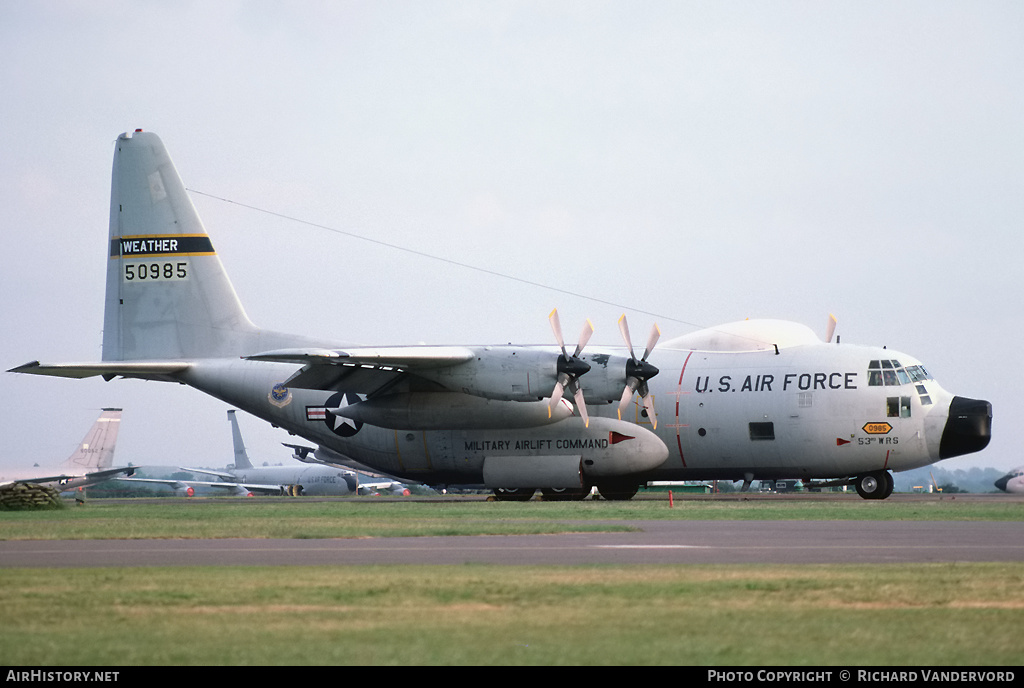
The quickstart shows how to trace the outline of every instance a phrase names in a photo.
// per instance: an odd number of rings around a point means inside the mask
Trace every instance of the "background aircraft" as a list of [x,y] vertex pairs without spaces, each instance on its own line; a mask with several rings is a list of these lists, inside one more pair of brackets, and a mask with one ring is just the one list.
[[99,417],[70,457],[58,465],[56,472],[47,473],[37,468],[15,471],[7,469],[0,473],[0,487],[13,483],[31,483],[51,486],[60,491],[72,490],[112,479],[124,475],[131,476],[135,469],[131,467],[111,468],[122,415],[122,409],[116,408],[103,409]]
[[662,343],[656,326],[638,358],[624,317],[619,326],[626,348],[600,348],[584,353],[594,327],[587,322],[571,355],[565,346],[556,311],[549,316],[556,346],[435,346],[352,348],[257,328],[246,315],[165,147],[156,135],[138,130],[117,139],[113,173],[102,363],[24,364],[12,372],[83,378],[97,375],[171,381],[190,385],[318,444],[317,459],[357,462],[388,474],[432,484],[482,484],[506,499],[528,498],[538,487],[553,497],[582,498],[594,485],[607,498],[629,498],[647,480],[728,480],[827,479],[829,484],[853,484],[864,498],[886,498],[894,488],[890,471],[906,470],[983,449],[991,437],[991,404],[947,393],[914,357],[880,347],[841,345],[828,334],[823,342],[806,326],[780,321],[744,321],[696,332]]
[[1012,493],[1024,493],[1024,466],[1013,469],[995,482],[995,486],[1001,490]]
[[193,496],[196,487],[217,488],[243,497],[254,493],[320,496],[343,496],[361,493],[358,475],[352,471],[322,464],[295,466],[254,466],[247,454],[234,410],[228,410],[227,415],[232,431],[234,463],[232,467],[224,471],[182,467],[181,471],[214,476],[219,480],[209,481],[170,479],[132,478],[125,481],[166,485],[187,496]]

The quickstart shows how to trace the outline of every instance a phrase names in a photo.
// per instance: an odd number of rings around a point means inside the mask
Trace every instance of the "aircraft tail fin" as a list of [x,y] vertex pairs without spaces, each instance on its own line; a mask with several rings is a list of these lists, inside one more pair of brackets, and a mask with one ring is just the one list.
[[161,360],[232,357],[260,350],[259,332],[245,313],[180,178],[159,136],[139,130],[118,136],[113,165],[107,269],[103,354],[104,361]]
[[227,410],[228,418],[231,425],[234,451],[234,468],[239,469],[243,468],[245,469],[254,468],[247,455],[237,421],[235,410]]
[[62,465],[74,468],[83,468],[92,470],[108,468],[112,466],[114,451],[119,430],[122,413],[122,409],[116,408],[104,409],[75,451]]

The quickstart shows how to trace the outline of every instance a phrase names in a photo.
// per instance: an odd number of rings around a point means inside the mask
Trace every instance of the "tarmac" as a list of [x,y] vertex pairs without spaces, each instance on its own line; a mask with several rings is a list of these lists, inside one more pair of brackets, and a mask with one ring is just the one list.
[[0,567],[197,566],[258,565],[482,564],[515,565],[647,564],[825,564],[960,562],[1024,562],[1024,528],[1020,522],[906,521],[614,521],[616,525],[631,525],[637,532],[548,534],[544,535],[406,537],[346,539],[90,540],[0,541]]

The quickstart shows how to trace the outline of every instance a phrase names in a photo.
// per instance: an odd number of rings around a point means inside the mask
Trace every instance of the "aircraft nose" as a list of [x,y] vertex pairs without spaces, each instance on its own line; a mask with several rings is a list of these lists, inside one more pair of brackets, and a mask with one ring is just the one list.
[[940,458],[944,459],[979,451],[987,446],[991,438],[992,405],[986,401],[957,396],[951,401],[947,420],[940,443]]
[[1000,478],[995,482],[995,486],[1002,491],[1006,491],[1009,480],[1009,476],[1007,475]]

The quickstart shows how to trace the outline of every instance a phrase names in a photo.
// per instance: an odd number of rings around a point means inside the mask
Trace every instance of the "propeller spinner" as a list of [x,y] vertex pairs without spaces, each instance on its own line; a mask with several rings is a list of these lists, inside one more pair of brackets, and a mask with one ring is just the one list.
[[577,346],[573,355],[569,356],[565,347],[558,315],[556,309],[548,316],[553,332],[562,352],[557,362],[557,380],[548,404],[549,418],[555,404],[561,399],[566,388],[572,392],[577,408],[587,427],[589,427],[589,419],[581,387],[578,382],[579,377],[589,371],[591,366],[578,357],[595,330],[589,318],[586,322],[580,336]]
[[647,363],[647,359],[654,348],[661,334],[660,330],[655,323],[650,333],[643,355],[639,361],[635,357],[625,314],[619,318],[619,328],[630,354],[630,359],[626,364],[626,386],[619,404],[618,413],[620,421],[623,410],[629,402],[634,393],[639,393],[652,424],[656,430],[657,422],[653,401],[649,392],[647,380],[657,375],[661,371],[651,364]]

